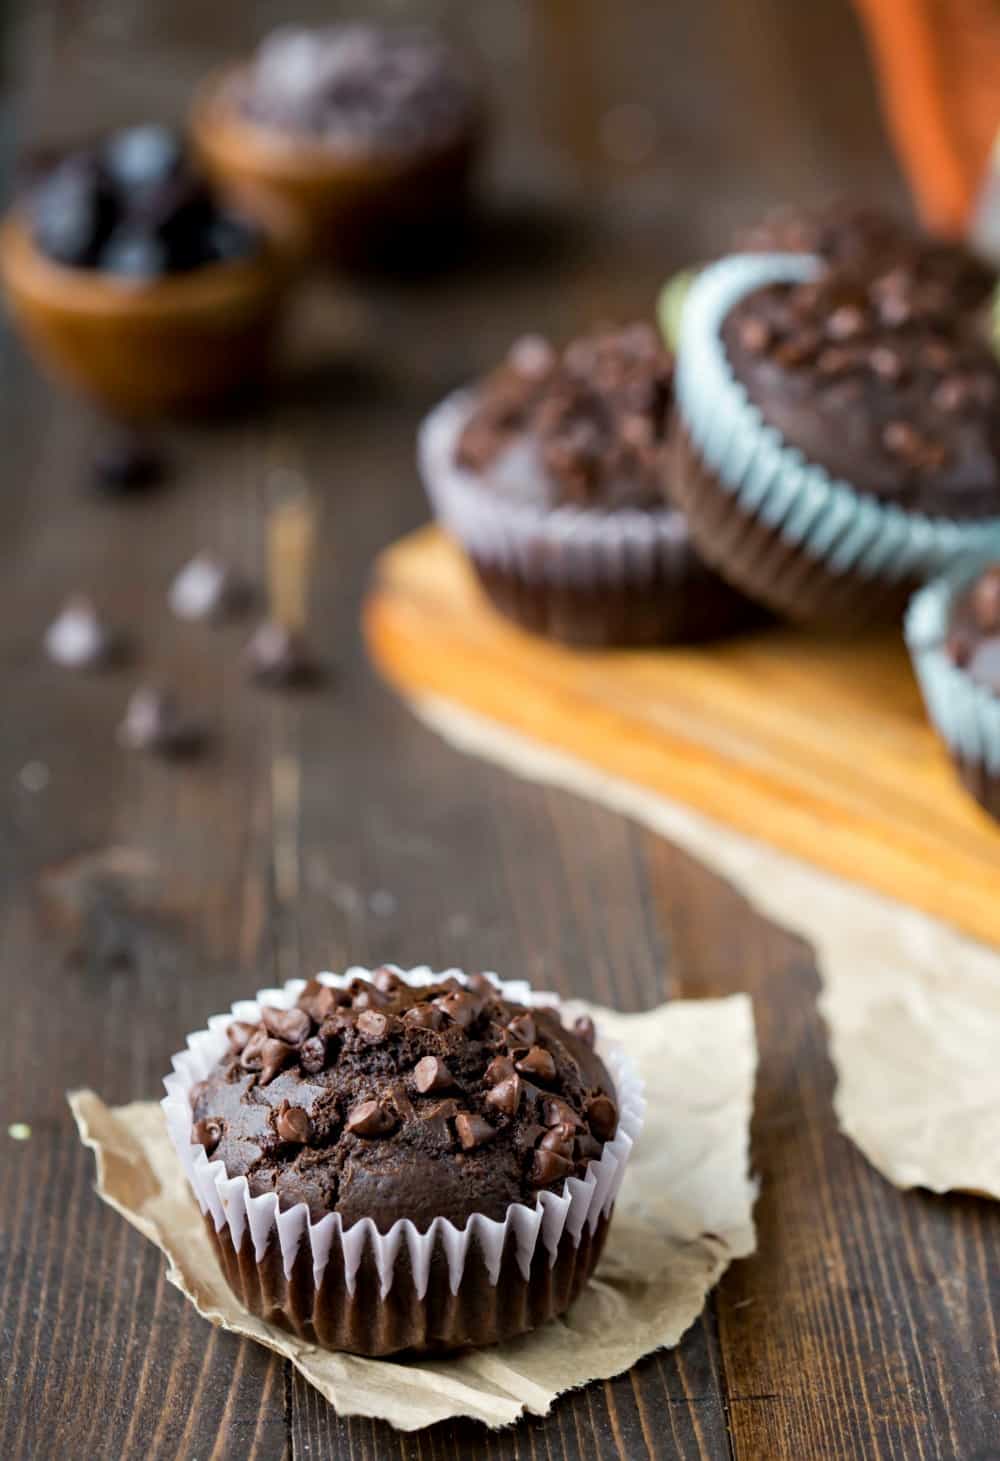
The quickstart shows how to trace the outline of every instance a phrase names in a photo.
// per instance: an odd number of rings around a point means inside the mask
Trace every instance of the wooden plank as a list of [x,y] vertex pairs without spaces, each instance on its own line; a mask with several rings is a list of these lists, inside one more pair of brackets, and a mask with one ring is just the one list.
[[1000,864],[1000,831],[958,787],[945,751],[928,724],[899,634],[887,630],[844,642],[782,627],[706,647],[602,653],[567,650],[512,627],[487,605],[461,552],[436,528],[426,528],[385,550],[376,566],[365,618],[368,641],[381,671],[408,694],[441,696],[661,794],[675,798],[747,834],[949,920],[979,938],[1000,944],[1000,910],[995,895]]

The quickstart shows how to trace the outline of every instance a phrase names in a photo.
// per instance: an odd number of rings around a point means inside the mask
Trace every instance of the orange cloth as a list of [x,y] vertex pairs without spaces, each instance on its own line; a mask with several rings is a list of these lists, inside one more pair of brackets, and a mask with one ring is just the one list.
[[981,187],[1000,122],[1000,4],[995,0],[855,0],[869,39],[880,80],[883,104],[894,140],[927,225],[943,233],[960,234],[967,223],[973,202]]

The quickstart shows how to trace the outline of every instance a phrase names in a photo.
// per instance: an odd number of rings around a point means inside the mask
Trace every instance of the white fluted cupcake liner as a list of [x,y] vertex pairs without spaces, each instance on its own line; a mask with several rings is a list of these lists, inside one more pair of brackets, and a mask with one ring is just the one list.
[[748,517],[764,523],[834,575],[852,574],[867,580],[898,584],[927,580],[967,552],[980,550],[1000,535],[1000,517],[966,522],[907,512],[832,476],[789,444],[753,404],[730,366],[721,333],[725,319],[743,297],[776,282],[802,282],[815,278],[825,266],[814,256],[782,254],[750,254],[729,257],[705,268],[692,283],[684,302],[675,385],[678,416],[688,441],[721,488]]
[[946,647],[955,600],[987,566],[1000,561],[1000,544],[994,551],[971,556],[959,562],[947,573],[925,586],[911,601],[905,623],[905,637],[930,720],[963,768],[981,768],[985,776],[1000,778],[1000,697],[951,660]]
[[[417,1297],[424,1298],[433,1255],[440,1249],[446,1255],[451,1293],[457,1294],[470,1253],[475,1245],[495,1286],[506,1246],[513,1234],[520,1273],[527,1283],[536,1249],[541,1242],[554,1265],[564,1235],[578,1246],[586,1228],[592,1238],[601,1218],[608,1218],[620,1187],[628,1157],[642,1127],[645,1104],[641,1079],[622,1049],[599,1043],[598,1051],[614,1082],[619,1112],[618,1130],[581,1178],[567,1177],[561,1192],[541,1191],[533,1205],[513,1204],[502,1222],[474,1214],[463,1229],[440,1217],[423,1233],[409,1220],[399,1220],[383,1235],[369,1218],[345,1228],[336,1212],[313,1222],[304,1202],[281,1212],[275,1193],[252,1196],[245,1176],[229,1177],[222,1162],[210,1160],[203,1146],[193,1142],[190,1090],[208,1075],[229,1048],[225,1030],[233,1020],[257,1023],[262,1006],[291,1008],[305,987],[305,980],[291,980],[281,989],[266,989],[209,1020],[207,1028],[188,1036],[186,1049],[173,1057],[174,1072],[164,1079],[167,1095],[161,1102],[170,1134],[189,1182],[204,1214],[209,1214],[219,1235],[227,1228],[234,1252],[238,1254],[249,1231],[257,1263],[262,1263],[272,1245],[279,1247],[285,1279],[290,1278],[302,1244],[308,1244],[313,1280],[317,1292],[334,1250],[349,1294],[354,1294],[355,1278],[367,1252],[377,1266],[382,1300],[391,1292],[399,1259],[405,1252]],[[525,1005],[559,1005],[553,995],[536,993],[523,981],[504,982],[490,975],[503,998]],[[447,978],[467,979],[459,970],[436,973],[423,967],[396,973],[410,985],[425,986]],[[357,978],[370,978],[370,971],[355,967],[341,974],[321,973],[319,980],[341,989]]]

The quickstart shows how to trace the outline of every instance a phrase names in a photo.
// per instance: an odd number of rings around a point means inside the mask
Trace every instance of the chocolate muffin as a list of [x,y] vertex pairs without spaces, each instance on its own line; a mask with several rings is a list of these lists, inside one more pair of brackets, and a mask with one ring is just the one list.
[[526,628],[575,645],[640,645],[711,638],[757,622],[760,612],[708,570],[693,549],[682,514],[663,506],[662,475],[673,394],[673,362],[651,326],[642,323],[578,338],[560,352],[539,336],[524,337],[513,346],[505,362],[478,386],[447,398],[424,423],[419,440],[419,464],[435,513],[466,550],[481,583],[496,608]]
[[[812,254],[820,258],[830,269],[871,279],[901,268],[947,294],[952,312],[988,340],[991,330],[988,311],[997,281],[995,270],[961,242],[934,238],[903,222],[888,211],[846,198],[811,207],[785,206],[774,208],[758,224],[736,236],[731,252]],[[686,270],[671,277],[660,296],[659,315],[664,335],[673,348],[677,348],[684,302],[697,270]]]
[[372,1355],[490,1343],[531,1328],[568,1307],[591,1274],[602,1249],[622,1164],[636,1133],[639,1103],[634,1081],[619,1061],[616,1082],[594,1049],[594,1030],[589,1020],[567,1030],[553,1007],[534,1005],[526,986],[503,986],[491,978],[383,970],[294,982],[216,1020],[187,1060],[178,1056],[165,1107],[227,1279],[248,1309],[327,1347]]
[[812,257],[749,254],[719,262],[698,280],[685,313],[678,372],[678,403],[668,487],[672,503],[686,513],[694,543],[706,559],[737,586],[794,620],[856,625],[899,613],[915,586],[1000,528],[1000,365],[953,312],[949,293],[935,281],[901,265],[870,277],[826,270]]
[[253,57],[209,83],[194,110],[193,132],[209,164],[234,187],[249,194],[274,193],[299,212],[317,249],[358,264],[385,253],[398,257],[433,238],[446,243],[447,227],[461,219],[483,130],[481,101],[463,62],[432,30],[391,28],[357,22],[315,28],[282,27],[264,40]]
[[951,573],[929,585],[915,597],[907,616],[906,637],[930,718],[949,747],[963,785],[991,816],[1000,822],[1000,538],[991,555],[959,564]]

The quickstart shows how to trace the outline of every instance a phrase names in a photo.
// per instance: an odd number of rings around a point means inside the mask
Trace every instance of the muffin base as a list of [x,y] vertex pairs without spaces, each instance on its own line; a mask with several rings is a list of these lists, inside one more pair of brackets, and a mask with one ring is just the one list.
[[854,572],[837,573],[757,515],[747,513],[703,460],[679,418],[675,419],[668,452],[667,490],[672,503],[684,513],[694,545],[705,560],[732,584],[792,621],[851,629],[874,623],[899,622],[918,583],[915,579],[896,581],[865,577]]
[[340,1247],[335,1244],[317,1290],[308,1245],[302,1244],[286,1280],[279,1245],[272,1241],[258,1263],[248,1228],[237,1251],[228,1225],[218,1233],[210,1214],[205,1217],[206,1228],[228,1284],[245,1308],[259,1317],[324,1348],[374,1357],[406,1353],[432,1353],[493,1344],[533,1329],[568,1309],[593,1273],[603,1248],[611,1216],[601,1215],[592,1234],[586,1223],[577,1246],[567,1232],[561,1237],[554,1264],[544,1244],[536,1245],[527,1282],[518,1264],[516,1239],[512,1230],[505,1245],[497,1283],[492,1283],[477,1244],[472,1243],[457,1293],[451,1293],[447,1260],[440,1245],[434,1250],[425,1297],[417,1296],[406,1247],[400,1248],[389,1293],[382,1299],[378,1270],[369,1246],[357,1271],[353,1295],[348,1291]]
[[685,566],[678,564],[674,573],[658,572],[649,582],[631,582],[582,584],[530,579],[508,567],[470,555],[478,579],[495,609],[528,630],[577,647],[603,648],[652,646],[675,642],[696,642],[724,637],[756,626],[766,621],[767,613],[710,571],[691,553]]

